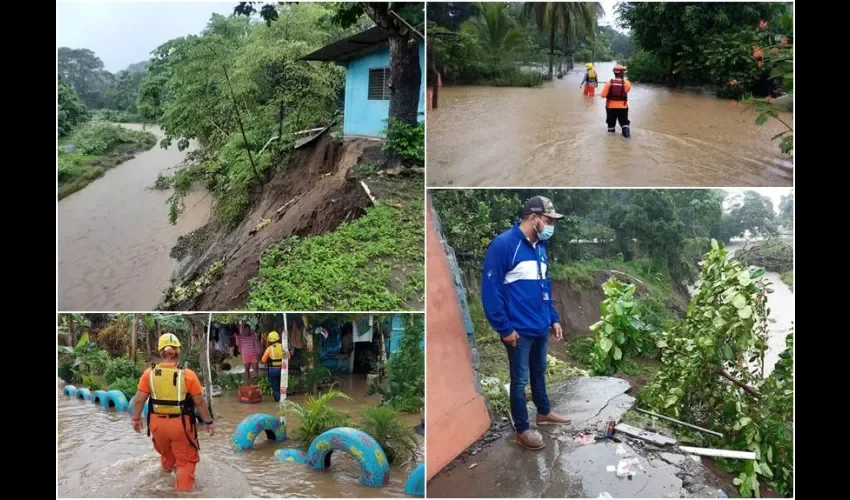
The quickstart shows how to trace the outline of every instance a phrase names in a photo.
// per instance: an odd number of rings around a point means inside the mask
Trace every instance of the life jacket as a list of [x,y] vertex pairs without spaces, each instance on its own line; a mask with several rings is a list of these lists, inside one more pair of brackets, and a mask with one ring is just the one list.
[[592,83],[595,84],[598,82],[597,75],[596,71],[593,69],[589,69],[587,72],[587,79],[588,83]]
[[[187,394],[183,366],[169,366],[161,364],[153,364],[150,371],[150,383],[151,393],[149,401],[149,410],[147,418],[147,434],[150,435],[150,422],[151,414],[163,415],[170,417],[180,417],[186,436],[190,443],[195,449],[199,449],[197,438],[197,431],[195,423],[196,417],[194,413],[194,400]],[[194,441],[190,436],[186,428],[185,414],[189,416],[190,423],[194,436]]]
[[607,96],[607,100],[616,101],[627,101],[628,97],[625,87],[625,78],[615,78],[610,81],[611,84]]
[[284,353],[283,347],[280,342],[276,342],[270,345],[269,362],[269,367],[276,368],[280,368],[282,365],[282,361]]

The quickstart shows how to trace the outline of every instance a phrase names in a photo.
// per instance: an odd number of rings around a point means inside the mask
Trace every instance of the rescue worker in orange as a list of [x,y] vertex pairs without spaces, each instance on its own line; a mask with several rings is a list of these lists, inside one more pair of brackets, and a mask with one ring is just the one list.
[[598,84],[598,76],[596,72],[593,68],[593,63],[586,63],[587,70],[583,80],[580,86],[584,86],[583,95],[592,97],[595,96],[595,89]]
[[279,403],[281,395],[281,379],[283,363],[289,358],[288,354],[283,347],[280,336],[276,331],[272,331],[267,335],[267,339],[270,345],[266,349],[261,359],[262,362],[267,364],[269,381],[273,392],[274,401]]
[[606,120],[609,134],[616,132],[616,123],[619,122],[622,132],[624,138],[630,138],[630,121],[628,115],[628,94],[631,89],[631,84],[625,77],[626,69],[627,68],[617,63],[614,68],[614,78],[606,82],[601,93],[601,97],[606,99]]
[[161,465],[164,471],[170,472],[176,469],[176,491],[191,491],[194,486],[196,465],[199,461],[197,432],[194,411],[198,409],[202,420],[211,436],[215,433],[214,423],[202,393],[202,386],[196,372],[178,365],[181,345],[175,334],[165,333],[158,340],[159,363],[145,370],[139,381],[131,418],[134,432],[140,433],[142,428],[141,417],[145,403],[150,399],[147,421],[148,435],[152,437],[154,448],[161,456]]

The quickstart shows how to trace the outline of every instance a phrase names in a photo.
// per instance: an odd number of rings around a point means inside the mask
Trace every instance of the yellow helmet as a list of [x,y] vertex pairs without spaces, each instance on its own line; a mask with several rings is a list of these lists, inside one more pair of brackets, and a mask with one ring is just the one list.
[[587,69],[589,69],[593,67],[593,64],[589,62],[587,63],[585,64],[587,65],[585,65]]
[[174,334],[170,333],[165,333],[159,337],[158,344],[158,351],[160,351],[167,347],[182,348],[179,339]]
[[271,343],[277,342],[280,341],[280,337],[278,333],[275,331],[271,331],[267,336],[267,340]]

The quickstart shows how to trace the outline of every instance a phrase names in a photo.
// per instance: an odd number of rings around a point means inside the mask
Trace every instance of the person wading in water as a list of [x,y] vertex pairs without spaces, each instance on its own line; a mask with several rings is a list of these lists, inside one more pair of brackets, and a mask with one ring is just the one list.
[[592,97],[595,96],[595,90],[598,84],[598,76],[596,72],[593,68],[593,63],[586,63],[587,70],[583,80],[580,86],[584,87],[583,95]]
[[614,68],[614,78],[607,81],[601,92],[601,97],[606,99],[606,120],[609,133],[615,133],[616,129],[616,123],[619,122],[622,131],[622,135],[625,139],[630,137],[630,122],[628,114],[629,110],[628,101],[628,94],[631,90],[631,83],[624,77],[627,68],[617,63]]
[[146,402],[150,399],[150,408],[147,418],[148,437],[152,435],[154,448],[161,456],[161,468],[167,472],[176,471],[175,491],[191,491],[194,486],[196,465],[199,461],[199,446],[194,411],[197,408],[210,436],[214,435],[215,429],[213,420],[202,393],[202,386],[196,372],[178,365],[181,345],[175,334],[166,333],[159,337],[158,346],[160,362],[145,370],[139,381],[131,416],[133,431],[140,433],[142,428],[141,416]]

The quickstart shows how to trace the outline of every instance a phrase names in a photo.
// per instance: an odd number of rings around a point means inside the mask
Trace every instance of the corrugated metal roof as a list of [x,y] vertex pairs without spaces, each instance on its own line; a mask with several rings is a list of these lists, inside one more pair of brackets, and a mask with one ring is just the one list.
[[379,47],[387,44],[388,36],[387,32],[381,28],[376,26],[367,30],[338,41],[323,47],[301,58],[301,60],[324,61],[346,61],[373,50]]

